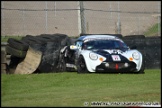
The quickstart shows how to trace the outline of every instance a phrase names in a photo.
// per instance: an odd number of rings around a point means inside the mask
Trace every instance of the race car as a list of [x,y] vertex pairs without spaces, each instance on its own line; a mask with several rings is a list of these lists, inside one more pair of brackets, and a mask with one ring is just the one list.
[[145,66],[144,63],[144,59],[141,52],[134,48],[134,49],[131,48],[126,45],[123,40],[115,36],[109,35],[83,35],[76,39],[75,45],[66,46],[63,50],[62,48],[62,54],[63,52],[64,56],[63,60],[66,67],[66,69],[73,69],[77,70],[78,73],[84,73],[91,72],[89,73],[100,72],[108,73],[115,72],[120,72],[124,73],[125,72],[140,73],[144,73]]

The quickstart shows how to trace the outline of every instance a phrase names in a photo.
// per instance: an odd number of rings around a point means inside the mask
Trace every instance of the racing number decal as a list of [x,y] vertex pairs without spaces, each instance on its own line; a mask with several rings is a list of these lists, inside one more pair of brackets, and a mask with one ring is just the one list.
[[113,62],[114,61],[121,61],[120,57],[118,56],[120,55],[112,55]]

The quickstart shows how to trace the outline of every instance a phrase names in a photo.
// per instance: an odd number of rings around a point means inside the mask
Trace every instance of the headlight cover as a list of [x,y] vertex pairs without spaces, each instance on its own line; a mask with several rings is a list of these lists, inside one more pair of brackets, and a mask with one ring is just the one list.
[[89,55],[90,59],[95,60],[99,59],[98,58],[98,56],[94,53],[89,53]]
[[138,52],[134,52],[132,55],[133,58],[137,60],[138,60],[140,56]]

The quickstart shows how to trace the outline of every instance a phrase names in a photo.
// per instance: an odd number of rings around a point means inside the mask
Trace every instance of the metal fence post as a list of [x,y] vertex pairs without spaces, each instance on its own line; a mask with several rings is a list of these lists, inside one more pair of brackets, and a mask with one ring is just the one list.
[[118,16],[117,29],[118,34],[121,34],[121,27],[120,14],[120,2],[118,2]]
[[26,32],[25,31],[25,15],[24,6],[23,8],[23,12],[22,10],[23,17],[22,15],[23,19],[23,28],[24,34],[23,34],[24,36]]
[[[5,10],[1,10],[2,14],[1,12],[2,17],[2,21],[1,19],[2,23],[1,27],[3,25],[2,29],[4,29],[4,30],[1,30],[3,35],[4,34],[5,34],[5,24],[4,12],[3,11]],[[3,9],[4,7],[4,3],[2,2],[1,1],[2,5],[1,5]],[[6,35],[3,36],[5,37]],[[4,33],[3,33],[3,32],[4,32]]]
[[46,26],[45,24],[46,34],[48,31],[46,30],[48,30],[47,26],[48,28],[48,14],[47,7],[48,9],[47,5],[47,1],[45,2],[46,6],[46,12],[45,10],[46,14]]
[[55,0],[54,5],[55,16],[56,18],[56,2]]
[[161,36],[161,13],[160,15],[161,11],[160,13],[161,9],[161,4],[158,3],[158,8],[159,12],[158,19],[158,35]]
[[86,26],[85,21],[84,10],[83,1],[79,1],[80,3],[80,10],[81,24],[81,33],[84,34],[86,33]]
[[80,2],[78,1],[77,3],[78,7],[77,5],[78,9],[78,35],[81,34],[81,23],[80,10]]

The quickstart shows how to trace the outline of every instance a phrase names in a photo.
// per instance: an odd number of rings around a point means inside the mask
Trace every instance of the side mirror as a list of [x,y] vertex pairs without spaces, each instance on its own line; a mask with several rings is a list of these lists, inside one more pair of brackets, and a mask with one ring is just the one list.
[[74,45],[70,45],[70,49],[73,50],[77,50],[78,48],[78,47]]
[[137,46],[131,46],[130,49],[137,49]]

